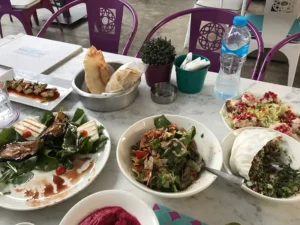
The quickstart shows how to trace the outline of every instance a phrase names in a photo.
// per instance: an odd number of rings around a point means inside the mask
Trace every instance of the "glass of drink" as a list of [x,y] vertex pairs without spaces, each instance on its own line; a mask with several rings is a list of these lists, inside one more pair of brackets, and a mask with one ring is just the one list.
[[0,121],[8,120],[9,118],[13,116],[13,111],[9,97],[9,95],[7,91],[6,82],[4,81],[0,81]]

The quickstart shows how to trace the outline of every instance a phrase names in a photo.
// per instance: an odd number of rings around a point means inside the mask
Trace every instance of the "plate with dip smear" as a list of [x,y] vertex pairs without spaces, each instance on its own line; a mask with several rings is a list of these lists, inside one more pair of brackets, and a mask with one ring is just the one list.
[[97,119],[87,116],[81,108],[74,112],[61,112],[54,113],[47,111],[43,113],[38,117],[29,117],[12,125],[11,127],[0,130],[0,207],[15,210],[23,211],[34,210],[54,205],[71,197],[81,191],[94,181],[99,174],[103,169],[110,155],[111,143],[108,131]]

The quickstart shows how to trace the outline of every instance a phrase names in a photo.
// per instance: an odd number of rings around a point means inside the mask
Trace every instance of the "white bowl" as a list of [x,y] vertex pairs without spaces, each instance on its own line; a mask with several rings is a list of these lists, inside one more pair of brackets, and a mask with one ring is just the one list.
[[[126,130],[120,139],[117,148],[117,161],[120,169],[126,178],[137,187],[144,191],[158,196],[172,198],[180,198],[194,195],[202,191],[212,184],[216,178],[216,176],[206,171],[202,171],[200,176],[196,182],[195,182],[185,190],[177,193],[169,193],[156,191],[151,189],[135,180],[132,170],[132,163],[130,157],[131,151],[131,147],[140,140],[142,133],[155,127],[153,119],[161,115],[157,115],[140,120]],[[205,161],[207,167],[210,167],[219,170],[221,169],[223,160],[221,147],[219,141],[211,131],[199,122],[182,116],[172,115],[165,115],[168,120],[176,124],[180,128],[190,129],[194,125],[197,133],[194,139],[196,143],[198,151]],[[204,134],[203,139],[200,135]]]
[[[232,148],[234,142],[238,134],[243,131],[249,129],[258,129],[267,130],[278,133],[281,135],[286,142],[286,146],[288,147],[288,151],[287,153],[291,158],[292,160],[291,167],[296,168],[300,168],[300,144],[298,141],[291,137],[287,135],[269,128],[249,127],[245,128],[243,128],[235,130],[230,133],[223,139],[222,144],[224,163],[223,165],[226,172],[230,174],[233,174],[232,170],[231,170],[229,162]],[[261,199],[267,200],[272,202],[287,203],[293,202],[300,201],[300,194],[287,198],[272,198],[256,192],[249,188],[244,184],[241,187],[243,190],[252,195]]]
[[158,219],[152,209],[135,195],[124,191],[118,190],[108,190],[96,193],[95,193],[85,198],[72,207],[64,217],[60,223],[60,225],[76,225],[80,223],[80,222],[94,211],[98,209],[110,206],[117,206],[121,207],[129,213],[137,218],[141,225],[159,225]]

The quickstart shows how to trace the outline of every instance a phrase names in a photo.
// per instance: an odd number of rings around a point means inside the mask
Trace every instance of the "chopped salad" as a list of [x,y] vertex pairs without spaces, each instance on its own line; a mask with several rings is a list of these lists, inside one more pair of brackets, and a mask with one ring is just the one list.
[[271,128],[286,134],[298,140],[298,134],[300,134],[300,115],[292,109],[289,105],[282,103],[276,94],[270,91],[265,93],[262,97],[257,96],[249,92],[245,92],[239,100],[231,99],[227,100],[225,104],[225,109],[222,113],[226,121],[231,128],[236,129],[246,127],[262,127]]
[[254,191],[270,197],[279,198],[286,198],[300,193],[300,171],[292,169],[289,164],[283,164],[281,158],[284,152],[283,148],[280,145],[282,138],[276,138],[265,145],[258,153],[253,159],[251,168],[249,172],[250,181],[246,181],[246,185]]
[[171,122],[163,115],[154,119],[155,128],[154,128],[143,133],[139,142],[132,146],[131,154],[132,164],[132,171],[134,172],[136,180],[141,183],[146,185],[150,188],[158,191],[167,192],[176,192],[184,190],[190,186],[194,182],[198,179],[201,169],[204,164],[202,157],[198,153],[194,139],[196,132],[196,130],[194,126],[187,131],[183,128],[178,129],[175,124]]

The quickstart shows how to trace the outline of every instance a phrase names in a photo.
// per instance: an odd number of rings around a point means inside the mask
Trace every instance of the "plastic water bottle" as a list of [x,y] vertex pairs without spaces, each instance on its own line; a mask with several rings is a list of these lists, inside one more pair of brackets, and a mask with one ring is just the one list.
[[222,47],[220,57],[220,71],[218,75],[215,87],[215,93],[218,98],[225,99],[238,95],[239,90],[240,76],[242,67],[246,59],[250,43],[251,35],[247,27],[247,18],[243,16],[235,16],[233,22],[233,26],[229,27],[224,34],[222,43]]

